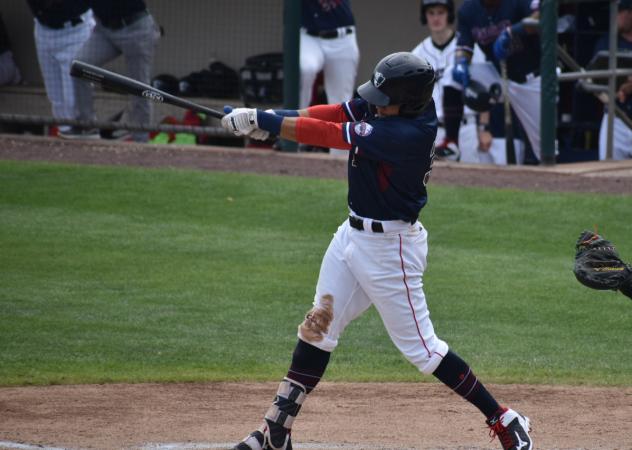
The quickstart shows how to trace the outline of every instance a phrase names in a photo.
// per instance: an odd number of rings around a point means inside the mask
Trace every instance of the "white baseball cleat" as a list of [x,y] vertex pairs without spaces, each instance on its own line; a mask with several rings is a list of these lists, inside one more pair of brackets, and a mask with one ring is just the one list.
[[492,437],[497,436],[502,446],[503,450],[532,450],[533,444],[529,435],[530,427],[530,419],[524,416],[511,409],[506,409],[502,414],[487,421]]

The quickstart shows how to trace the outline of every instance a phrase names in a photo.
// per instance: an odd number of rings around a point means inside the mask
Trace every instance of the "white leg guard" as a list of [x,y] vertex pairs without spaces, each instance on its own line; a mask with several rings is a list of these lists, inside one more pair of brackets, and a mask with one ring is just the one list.
[[292,448],[290,437],[290,431],[294,421],[306,397],[306,389],[304,385],[288,378],[285,378],[280,384],[274,402],[265,415],[265,424],[262,431],[264,436],[264,449],[279,450],[291,450]]

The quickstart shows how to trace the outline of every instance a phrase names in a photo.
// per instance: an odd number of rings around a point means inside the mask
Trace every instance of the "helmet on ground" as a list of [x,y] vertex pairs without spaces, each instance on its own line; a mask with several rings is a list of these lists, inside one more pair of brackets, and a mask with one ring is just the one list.
[[479,112],[489,111],[494,104],[498,103],[502,94],[502,89],[498,84],[494,84],[487,88],[481,83],[475,80],[470,80],[469,84],[463,91],[463,98],[464,104],[474,111]]
[[454,4],[453,0],[421,0],[420,7],[420,18],[422,25],[427,25],[426,12],[427,8],[433,6],[445,6],[448,11],[448,23],[451,24],[454,22],[455,17],[454,8]]
[[432,66],[424,59],[409,52],[398,52],[386,56],[376,65],[371,79],[357,88],[359,96],[371,104],[377,106],[401,105],[400,115],[413,115],[418,114],[431,102],[435,79],[435,72]]

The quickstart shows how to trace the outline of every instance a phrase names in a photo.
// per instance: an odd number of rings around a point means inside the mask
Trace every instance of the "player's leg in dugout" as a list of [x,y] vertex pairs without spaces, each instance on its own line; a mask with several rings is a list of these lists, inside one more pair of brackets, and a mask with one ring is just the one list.
[[[75,58],[89,64],[100,66],[112,60],[121,54],[120,50],[107,38],[105,29],[101,24],[97,23],[90,37],[81,48]],[[93,93],[93,89],[91,83],[87,81],[75,78],[73,82],[76,103],[78,110],[78,118],[82,120],[96,120],[96,115],[94,110]]]
[[313,86],[318,74],[322,69],[324,64],[324,55],[319,43],[320,39],[316,37],[308,35],[305,30],[301,30],[300,37],[300,69],[301,73],[300,88],[299,108],[303,109],[309,106],[311,99]]
[[[353,96],[359,61],[359,49],[357,43],[355,29],[354,32],[335,39],[325,40],[321,39],[321,44],[325,57],[324,65],[323,69],[324,73],[324,87],[329,104],[341,103],[350,100]],[[348,157],[349,152],[346,150],[331,148],[329,154],[342,157]]]
[[[623,160],[632,158],[632,131],[622,120],[617,117],[614,118],[613,135],[613,149],[612,160]],[[600,129],[599,140],[599,160],[606,160],[607,140],[607,125],[608,115],[606,112],[603,116]]]
[[540,119],[541,113],[540,104],[541,77],[537,76],[523,83],[509,82],[509,97],[511,101],[512,108],[519,119],[526,135],[530,142],[534,154],[538,160],[541,160],[540,125]]
[[478,152],[479,145],[478,138],[478,134],[475,115],[464,115],[463,123],[461,125],[459,129],[459,148],[461,155],[460,162],[465,163],[480,163]]
[[[126,61],[127,70],[130,77],[149,85],[156,45],[160,37],[160,31],[152,16],[148,15],[136,22],[119,30],[108,31],[109,39],[120,48]],[[129,117],[132,124],[147,124],[152,123],[152,104],[150,100],[140,97],[132,97]],[[144,142],[148,140],[148,132],[133,132],[133,141]]]
[[[94,20],[90,9],[82,17],[82,23],[60,29],[50,29],[35,21],[35,35],[37,55],[45,85],[48,98],[51,103],[53,116],[57,118],[76,119],[76,109],[73,80],[70,74],[71,63],[79,50],[89,37],[94,26]],[[69,126],[60,126],[60,130],[69,130]]]

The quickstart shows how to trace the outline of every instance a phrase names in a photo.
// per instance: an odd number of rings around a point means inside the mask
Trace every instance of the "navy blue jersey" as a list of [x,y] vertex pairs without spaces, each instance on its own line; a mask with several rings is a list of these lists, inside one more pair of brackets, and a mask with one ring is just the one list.
[[349,207],[357,214],[363,217],[379,220],[400,220],[414,222],[427,201],[426,185],[431,170],[434,157],[434,145],[438,123],[433,101],[418,117],[410,118],[398,116],[378,117],[373,114],[368,103],[362,99],[355,99],[344,104],[345,111],[350,121],[342,126],[344,140],[351,145],[348,167],[348,181],[349,185],[348,200]]
[[[493,52],[493,44],[500,33],[513,24],[519,23],[523,18],[530,16],[538,9],[538,0],[500,0],[499,5],[493,9],[487,9],[483,4],[483,0],[465,0],[458,11],[458,28],[457,49],[463,49],[472,52],[475,43],[478,44],[488,59],[494,63],[499,70],[499,62],[495,60]],[[540,65],[540,41],[537,33],[515,36],[512,40],[513,53],[507,59],[508,78],[521,84],[525,81],[528,74],[538,74]]]
[[38,21],[43,25],[56,28],[62,27],[64,23],[77,18],[82,14],[87,11],[88,5],[86,0],[60,0],[56,1],[44,0],[27,0],[27,2]]
[[350,0],[302,0],[302,17],[301,26],[312,32],[333,29],[345,26],[355,25],[354,18],[351,9]]
[[[624,110],[629,117],[632,118],[632,95],[628,95],[625,102],[622,103],[617,100],[616,102],[619,107]],[[598,51],[605,50],[609,50],[609,36],[605,35],[596,42],[595,49],[595,55]],[[620,35],[618,37],[618,51],[628,51],[632,52],[632,42],[625,39]]]
[[144,0],[88,0],[93,10],[95,16],[100,20],[104,22],[116,21],[147,9]]

